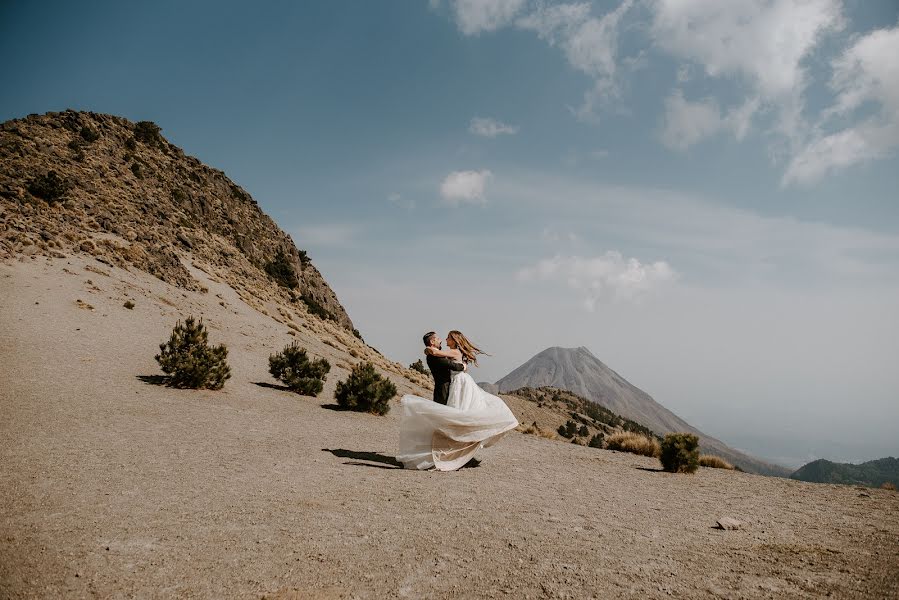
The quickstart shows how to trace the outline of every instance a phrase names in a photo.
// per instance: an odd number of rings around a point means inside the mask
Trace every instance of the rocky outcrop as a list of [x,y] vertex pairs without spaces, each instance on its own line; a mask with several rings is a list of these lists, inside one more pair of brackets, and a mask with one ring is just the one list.
[[9,121],[0,125],[0,256],[36,254],[61,255],[68,252],[85,252],[111,264],[145,270],[165,281],[191,290],[200,286],[181,261],[187,256],[199,260],[217,275],[258,298],[284,296],[317,316],[336,321],[343,329],[354,331],[353,323],[324,278],[301,249],[261,210],[254,199],[222,172],[205,165],[166,140],[153,122],[133,123],[121,117],[68,110]]

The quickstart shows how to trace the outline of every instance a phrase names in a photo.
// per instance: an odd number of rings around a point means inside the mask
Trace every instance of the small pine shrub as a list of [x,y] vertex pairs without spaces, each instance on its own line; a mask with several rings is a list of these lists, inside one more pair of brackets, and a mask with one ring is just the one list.
[[192,316],[187,318],[183,324],[179,321],[176,325],[168,342],[160,344],[160,353],[155,356],[163,371],[170,376],[169,384],[174,387],[197,389],[221,389],[226,381],[231,375],[227,360],[228,349],[223,345],[213,347],[208,344],[208,335],[201,318],[198,323]]
[[134,137],[133,137],[126,139],[126,140],[124,144],[126,148],[129,152],[134,152],[136,149],[137,145],[136,141]]
[[274,259],[265,264],[264,271],[281,286],[290,289],[294,289],[299,286],[299,282],[293,267],[283,249],[279,248],[277,253]]
[[46,174],[33,178],[28,185],[28,191],[33,195],[50,203],[58,201],[65,195],[69,188],[69,184],[54,171],[50,170]]
[[339,406],[352,410],[382,415],[386,415],[390,408],[389,402],[397,393],[397,388],[392,382],[377,373],[373,364],[369,362],[363,362],[354,366],[347,380],[337,383],[335,397]]
[[127,309],[132,310],[135,308],[135,304],[132,300],[128,300],[122,305]]
[[160,134],[161,128],[151,121],[140,121],[134,125],[134,140],[153,146],[160,145],[163,140]]
[[83,140],[87,143],[91,143],[99,139],[100,133],[95,129],[88,126],[83,126],[80,131],[80,135]]
[[430,375],[429,369],[424,365],[422,360],[420,359],[409,365],[409,368],[418,372],[425,375]]
[[330,363],[324,358],[310,360],[305,349],[294,342],[283,349],[280,353],[274,354],[269,357],[269,371],[271,375],[283,382],[289,389],[300,394],[314,397],[322,391],[326,374],[330,371]]
[[696,471],[699,465],[699,455],[698,438],[695,434],[685,433],[669,433],[664,438],[661,444],[661,453],[659,457],[665,471],[677,473],[692,473]]
[[298,251],[301,268],[304,269],[311,263],[311,259],[308,256],[307,252],[304,250],[300,250]]
[[591,437],[589,441],[588,446],[592,448],[603,448],[603,441],[604,437],[602,433],[597,433]]
[[627,431],[613,434],[606,438],[606,448],[614,450],[652,457],[658,457],[660,453],[660,447],[658,441],[645,435],[633,432],[625,432]]
[[721,469],[734,470],[734,466],[723,458],[712,455],[700,455],[698,460],[699,462],[699,466],[711,468],[717,468]]
[[577,424],[569,419],[565,424],[559,426],[558,430],[558,434],[563,437],[570,438],[574,437],[577,433]]
[[583,437],[589,435],[589,430],[586,425],[581,425],[577,432],[577,435]]

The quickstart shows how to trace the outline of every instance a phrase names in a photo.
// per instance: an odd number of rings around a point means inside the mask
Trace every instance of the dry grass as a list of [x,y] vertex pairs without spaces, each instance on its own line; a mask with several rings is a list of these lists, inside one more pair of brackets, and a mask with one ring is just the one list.
[[557,435],[554,431],[541,429],[535,422],[530,425],[519,425],[516,429],[522,433],[534,435],[548,439],[557,439]]
[[610,435],[606,439],[606,445],[608,449],[632,453],[644,456],[653,457],[659,457],[660,453],[660,445],[658,441],[654,439],[644,435],[632,432],[621,432]]
[[880,489],[895,491],[896,489],[896,485],[891,482],[884,482],[880,487],[882,488]]
[[734,466],[723,458],[713,455],[700,455],[699,460],[699,465],[703,467],[733,470]]

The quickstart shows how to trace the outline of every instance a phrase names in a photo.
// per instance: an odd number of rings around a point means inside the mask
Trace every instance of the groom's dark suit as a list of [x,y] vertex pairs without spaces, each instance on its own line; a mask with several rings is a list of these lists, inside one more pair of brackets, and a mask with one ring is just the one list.
[[434,380],[434,389],[433,398],[434,402],[445,405],[447,404],[451,380],[451,371],[460,371],[464,370],[464,366],[448,358],[427,355],[426,361]]

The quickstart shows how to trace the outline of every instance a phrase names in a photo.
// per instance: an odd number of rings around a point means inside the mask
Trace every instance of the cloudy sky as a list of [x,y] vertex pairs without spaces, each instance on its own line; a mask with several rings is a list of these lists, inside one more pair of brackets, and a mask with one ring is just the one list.
[[547,346],[587,346],[604,362],[696,426],[742,449],[792,465],[820,457],[852,461],[899,454],[899,62],[899,4],[893,0],[625,0],[565,3],[536,0],[335,1],[312,2],[0,2],[0,48],[5,60],[0,120],[69,107],[156,121],[170,140],[243,185],[311,257],[338,293],[368,343],[406,363],[418,358],[421,332],[460,328],[491,353],[475,377],[493,381]]

